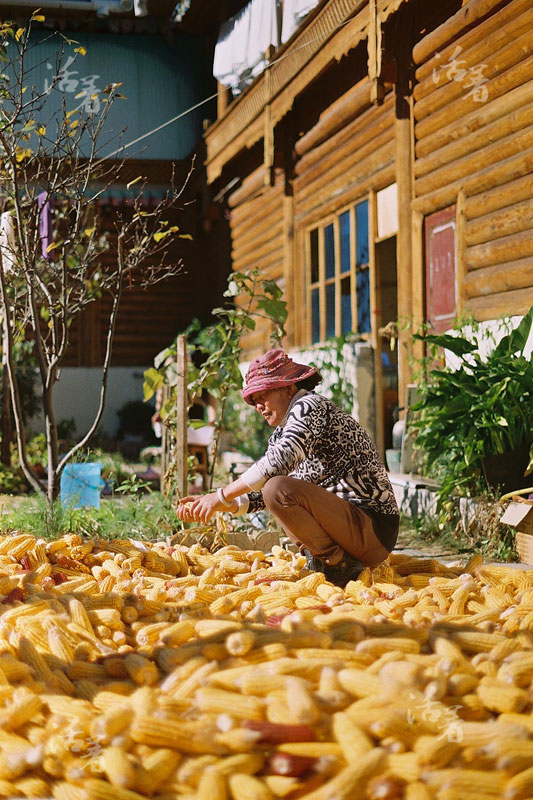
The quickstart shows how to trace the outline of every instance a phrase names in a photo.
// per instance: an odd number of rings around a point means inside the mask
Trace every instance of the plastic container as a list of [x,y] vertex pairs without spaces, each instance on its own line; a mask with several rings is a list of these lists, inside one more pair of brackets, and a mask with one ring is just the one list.
[[63,506],[70,506],[74,508],[100,507],[100,494],[104,483],[101,478],[102,463],[73,463],[66,465],[61,475],[60,488],[60,495]]

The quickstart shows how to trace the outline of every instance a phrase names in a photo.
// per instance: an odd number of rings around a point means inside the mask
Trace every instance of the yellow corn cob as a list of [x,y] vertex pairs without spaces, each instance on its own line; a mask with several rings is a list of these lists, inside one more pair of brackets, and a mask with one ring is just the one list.
[[236,773],[229,776],[228,783],[233,800],[272,800],[273,796],[265,783],[259,779],[245,773]]
[[94,663],[75,661],[67,666],[67,674],[71,681],[76,681],[86,679],[97,682],[107,680],[107,675],[103,666],[103,665]]
[[415,781],[406,785],[405,789],[404,800],[432,800],[432,796],[429,791],[428,787],[423,782]]
[[42,704],[41,699],[36,695],[30,692],[20,696],[7,706],[0,710],[0,728],[7,730],[15,730],[21,728],[35,716],[40,711]]
[[222,775],[213,771],[206,770],[202,775],[199,782],[196,796],[197,800],[227,800],[227,796],[226,783]]
[[250,696],[241,695],[214,688],[204,688],[197,691],[195,697],[196,704],[200,710],[216,714],[226,712],[237,718],[259,720],[263,718],[264,703],[262,699]]
[[366,670],[358,669],[350,667],[339,671],[338,676],[341,686],[352,695],[356,697],[366,697],[370,695],[378,694],[382,689],[382,684],[381,679],[377,676],[369,674]]
[[61,630],[57,627],[53,627],[48,629],[48,643],[50,651],[56,656],[68,664],[73,660],[73,650],[67,638]]
[[30,666],[34,672],[37,678],[46,682],[51,679],[51,671],[43,656],[38,652],[34,645],[30,640],[23,636],[20,640],[18,647],[18,655],[20,659]]
[[380,770],[384,762],[385,752],[379,748],[375,748],[363,756],[357,764],[347,766],[320,787],[306,795],[306,800],[327,800],[331,798],[338,800],[355,800],[359,798],[364,798],[366,781]]
[[174,749],[187,753],[215,753],[219,750],[211,739],[196,727],[188,728],[186,723],[181,720],[175,721],[165,720],[148,716],[143,717],[137,716],[133,722],[130,729],[131,738],[136,742],[147,744],[153,747],[160,747]]
[[450,634],[451,639],[459,645],[463,651],[471,653],[477,653],[488,652],[496,645],[506,640],[505,636],[498,633],[486,633],[474,631],[457,631]]
[[120,747],[112,746],[105,748],[100,756],[101,758],[104,772],[110,782],[114,786],[129,789],[135,785],[136,775],[134,767],[125,750]]
[[87,613],[82,603],[77,598],[71,598],[69,601],[69,612],[72,622],[84,629],[90,634],[94,634],[93,628],[91,624]]
[[112,785],[106,781],[94,779],[84,780],[83,786],[88,800],[145,800],[145,796],[126,788]]
[[423,735],[418,738],[414,744],[414,750],[417,754],[421,765],[426,765],[431,767],[438,768],[447,766],[460,750],[460,745],[457,741],[452,741],[445,736],[431,736]]
[[524,709],[528,702],[528,696],[525,691],[517,687],[501,684],[497,681],[488,681],[482,680],[476,692],[487,709],[500,713],[519,713]]
[[232,756],[228,756],[222,759],[215,760],[212,764],[209,769],[221,775],[228,776],[238,773],[243,774],[243,773],[252,775],[260,771],[264,764],[264,756],[260,753],[255,753],[237,754]]
[[231,633],[226,637],[225,644],[225,648],[230,655],[237,656],[241,656],[246,654],[254,647],[256,640],[256,634],[251,630],[244,630]]
[[347,763],[351,763],[358,760],[362,756],[373,749],[373,743],[366,733],[357,726],[353,722],[347,714],[340,712],[333,716],[332,730],[335,738],[342,750],[343,755]]
[[430,786],[441,787],[445,789],[454,789],[469,793],[473,792],[484,793],[502,798],[506,782],[506,777],[504,773],[493,770],[488,772],[482,770],[464,769],[457,767],[428,772],[424,773],[424,779]]
[[135,789],[144,794],[152,794],[169,781],[170,777],[175,773],[181,758],[180,754],[173,750],[167,748],[163,748],[152,752],[143,758],[142,764],[142,768],[137,770]]
[[93,720],[90,727],[90,732],[92,737],[99,742],[105,745],[110,744],[113,738],[124,731],[128,727],[132,720],[133,716],[133,710],[125,705],[117,708],[113,708],[102,715]]
[[319,711],[311,693],[302,679],[289,676],[286,683],[286,702],[295,724],[311,725],[317,721],[319,717]]

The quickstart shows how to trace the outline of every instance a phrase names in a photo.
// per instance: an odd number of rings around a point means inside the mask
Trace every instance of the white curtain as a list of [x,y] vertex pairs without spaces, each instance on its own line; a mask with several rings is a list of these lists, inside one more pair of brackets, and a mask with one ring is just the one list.
[[0,219],[0,250],[2,258],[2,262],[4,273],[11,271],[15,261],[16,241],[14,223],[12,212],[8,211],[1,214]]
[[222,25],[215,49],[213,71],[214,77],[223,84],[232,88],[234,94],[240,93],[266,66],[266,52],[271,45],[278,47],[280,43],[280,25],[279,20],[280,0],[251,0],[241,11]]
[[281,34],[281,42],[285,44],[299,26],[301,22],[310,11],[317,6],[320,0],[284,0],[283,5],[283,14]]

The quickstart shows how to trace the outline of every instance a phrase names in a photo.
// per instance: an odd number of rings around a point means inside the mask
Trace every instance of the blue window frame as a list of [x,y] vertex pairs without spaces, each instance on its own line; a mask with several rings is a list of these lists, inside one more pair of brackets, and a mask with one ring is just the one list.
[[308,291],[309,337],[312,344],[337,336],[343,336],[355,331],[364,335],[371,331],[369,251],[368,200],[364,200],[344,210],[308,231],[306,276]]

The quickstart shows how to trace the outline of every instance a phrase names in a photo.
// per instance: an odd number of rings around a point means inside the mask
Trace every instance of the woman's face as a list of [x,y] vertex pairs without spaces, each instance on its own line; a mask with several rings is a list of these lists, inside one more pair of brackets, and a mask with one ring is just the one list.
[[295,385],[291,386],[254,393],[251,399],[256,409],[264,418],[270,426],[275,427],[281,423],[286,413],[295,390]]

